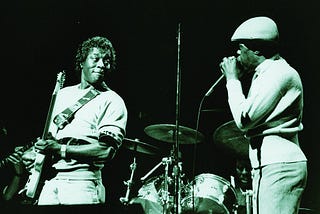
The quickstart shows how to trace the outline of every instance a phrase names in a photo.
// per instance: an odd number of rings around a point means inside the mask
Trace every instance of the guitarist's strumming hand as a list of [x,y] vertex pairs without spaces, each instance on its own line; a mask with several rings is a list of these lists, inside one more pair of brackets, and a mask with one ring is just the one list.
[[59,151],[60,149],[60,147],[56,140],[51,139],[49,140],[44,140],[39,138],[32,148],[26,151],[22,156],[22,161],[25,166],[25,167],[29,172],[34,166],[34,164],[36,156],[36,151],[38,151],[40,153],[47,154],[54,153],[54,151]]
[[[24,163],[25,167],[29,174],[29,177],[27,182],[25,186],[19,193],[21,193],[25,192],[26,196],[30,198],[38,198],[37,194],[39,194],[39,188],[38,188],[43,165],[45,156],[50,155],[48,156],[55,154],[54,151],[60,151],[60,146],[57,141],[52,138],[48,139],[46,139],[38,138],[33,147],[25,152],[22,157],[23,165]],[[43,182],[40,183],[43,184]]]
[[24,152],[22,156],[22,161],[27,171],[31,172],[30,171],[34,166],[35,161],[36,157],[36,153],[49,154],[53,154],[55,150],[58,151],[59,151],[60,147],[57,142],[57,141],[53,139],[45,140],[38,138],[33,147]]
[[30,172],[31,169],[33,168],[36,156],[36,153],[33,146],[32,148],[31,148],[24,152],[24,154],[22,156],[22,161],[27,171]]

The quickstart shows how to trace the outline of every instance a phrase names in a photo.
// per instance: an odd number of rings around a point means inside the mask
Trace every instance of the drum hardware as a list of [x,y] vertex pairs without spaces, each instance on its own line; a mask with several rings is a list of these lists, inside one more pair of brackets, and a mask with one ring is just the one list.
[[[244,194],[246,203],[245,213],[247,214],[251,214],[252,212],[252,199],[253,191],[251,190],[247,190],[243,192],[242,193],[243,196]],[[234,204],[234,209],[233,214],[237,214],[239,212],[237,211],[239,208],[239,204]]]
[[172,179],[169,176],[169,165],[171,165],[173,160],[172,157],[163,157],[161,161],[144,176],[141,178],[140,179],[142,182],[146,180],[154,171],[162,165],[166,166],[165,167],[164,176],[164,186],[160,191],[161,198],[160,198],[164,211],[163,213],[167,213],[167,211],[165,210],[169,209],[169,205],[168,205],[170,200],[169,185],[170,184]]
[[178,164],[174,166],[173,171],[172,173],[175,181],[179,183],[175,184],[176,195],[177,199],[175,199],[179,202],[176,209],[177,209],[178,214],[182,213],[181,212],[181,191],[183,183],[182,178],[183,178],[185,174],[182,173],[182,162],[178,162]]
[[[235,180],[234,176],[231,175],[230,178],[230,183],[231,185],[235,190],[236,186],[235,184]],[[238,205],[236,202],[233,207],[233,214],[237,214],[238,206]]]
[[143,182],[158,168],[162,165],[168,165],[170,163],[171,165],[172,161],[172,158],[170,157],[165,157],[163,158],[162,158],[161,162],[160,162],[147,173],[147,174],[140,178],[141,181]]
[[169,165],[172,164],[172,158],[170,157],[168,158],[164,158],[163,161],[162,161],[165,166],[164,181],[164,187],[161,192],[161,199],[163,207],[163,213],[168,213],[169,205],[169,171]]
[[137,165],[136,160],[136,154],[137,152],[149,155],[156,155],[158,148],[156,147],[143,142],[139,141],[139,139],[134,139],[124,138],[124,142],[122,145],[126,148],[133,151],[134,152],[134,156],[133,161],[130,165],[130,169],[131,173],[130,174],[130,179],[126,181],[124,181],[124,185],[128,187],[127,188],[125,196],[120,198],[120,202],[125,205],[128,205],[131,188],[133,184],[133,179],[134,173],[136,169]]
[[137,164],[136,163],[136,157],[134,157],[133,161],[134,162],[130,164],[130,171],[131,169],[130,179],[128,181],[124,181],[124,183],[127,187],[127,188],[126,192],[125,197],[121,197],[120,200],[121,203],[125,205],[128,205],[129,199],[129,197],[131,189],[133,182],[133,176],[136,169]]
[[245,195],[246,199],[246,214],[251,214],[252,212],[251,213],[252,209],[252,201],[253,191],[251,190],[246,190],[243,194]]
[[[147,135],[157,140],[173,144],[173,148],[171,151],[170,164],[173,163],[173,169],[172,175],[174,179],[174,193],[173,195],[175,203],[174,204],[174,213],[179,214],[181,213],[181,191],[182,179],[184,175],[182,172],[182,163],[180,159],[181,154],[180,153],[177,145],[182,144],[195,144],[203,142],[205,138],[203,134],[197,131],[185,126],[177,126],[170,124],[155,124],[147,126],[144,130]],[[169,193],[167,188],[168,184],[165,178],[164,196],[163,194],[162,199],[162,203],[164,207],[164,214],[169,210],[168,206],[172,204],[169,203],[170,198]],[[157,168],[162,164],[160,162],[155,168],[151,170],[148,174],[141,179],[143,180],[147,177]],[[168,173],[167,168],[165,169],[165,176]]]
[[[173,204],[174,198],[173,200],[174,195],[172,194],[171,189],[169,191],[169,186],[173,184],[176,185],[176,180],[179,180],[180,183],[177,185],[179,188],[177,193],[180,200],[181,194],[180,186],[183,186],[181,178],[185,176],[182,172],[182,162],[178,162],[177,164],[173,164],[176,160],[174,155],[174,150],[172,149],[169,156],[163,157],[161,161],[142,177],[140,179],[144,184],[151,174],[161,166],[164,165],[163,179],[162,184],[159,190],[154,191],[155,181],[151,184],[147,184],[142,187],[141,192],[141,196],[147,198],[147,196],[149,201],[156,202],[159,196],[159,204],[161,204],[163,211],[162,213],[172,213]],[[150,196],[149,191],[152,194],[157,191],[157,196]],[[172,173],[170,175],[170,169],[172,169]],[[181,156],[179,155],[178,159]],[[172,165],[172,168],[169,167]],[[176,177],[179,176],[179,178]]]
[[[252,212],[252,199],[253,191],[248,189],[247,189],[244,191],[241,190],[241,193],[244,197],[245,195],[246,209],[246,214],[251,214]],[[230,180],[231,184],[232,185],[234,189],[236,189],[235,180],[234,176],[230,176]],[[234,205],[234,210],[233,214],[237,214],[237,212],[239,205],[237,204]]]

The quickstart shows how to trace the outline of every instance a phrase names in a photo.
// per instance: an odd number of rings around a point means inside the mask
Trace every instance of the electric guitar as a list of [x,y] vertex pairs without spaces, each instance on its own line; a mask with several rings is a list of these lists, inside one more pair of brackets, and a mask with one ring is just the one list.
[[[35,196],[39,189],[39,184],[44,165],[46,160],[46,156],[38,151],[35,150],[36,154],[34,165],[32,169],[29,171],[31,172],[24,188],[26,192],[26,196],[30,198],[35,198]],[[42,137],[44,140],[48,138],[48,132],[49,128],[52,118],[52,112],[55,104],[56,96],[58,92],[63,86],[65,79],[65,72],[63,71],[58,73],[55,87],[53,92],[51,98],[49,109],[47,116],[45,125]]]

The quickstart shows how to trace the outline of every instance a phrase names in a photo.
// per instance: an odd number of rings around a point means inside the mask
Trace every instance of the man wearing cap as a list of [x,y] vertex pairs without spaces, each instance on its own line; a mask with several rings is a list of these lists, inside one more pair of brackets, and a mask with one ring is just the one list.
[[[301,199],[307,180],[307,159],[299,145],[298,134],[303,128],[302,122],[303,104],[303,89],[301,80],[297,71],[289,65],[287,61],[279,55],[279,33],[276,23],[268,17],[260,16],[246,20],[237,28],[231,38],[232,42],[238,45],[237,56],[225,57],[220,64],[220,68],[226,78],[226,84],[229,106],[234,120],[237,126],[250,141],[249,152],[250,161],[252,169],[253,209],[253,214],[289,214],[298,213]],[[252,74],[252,79],[248,94],[244,94],[240,78],[244,74]]]

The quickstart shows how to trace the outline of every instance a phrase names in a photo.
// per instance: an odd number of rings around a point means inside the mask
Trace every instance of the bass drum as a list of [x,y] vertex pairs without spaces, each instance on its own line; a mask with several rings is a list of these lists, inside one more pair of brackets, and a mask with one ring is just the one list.
[[203,173],[195,177],[193,181],[186,185],[183,191],[183,197],[181,201],[181,211],[183,214],[196,213],[203,213],[224,214],[228,214],[233,213],[236,207],[237,199],[235,189],[231,186],[230,182],[223,178],[216,175],[207,173]]

